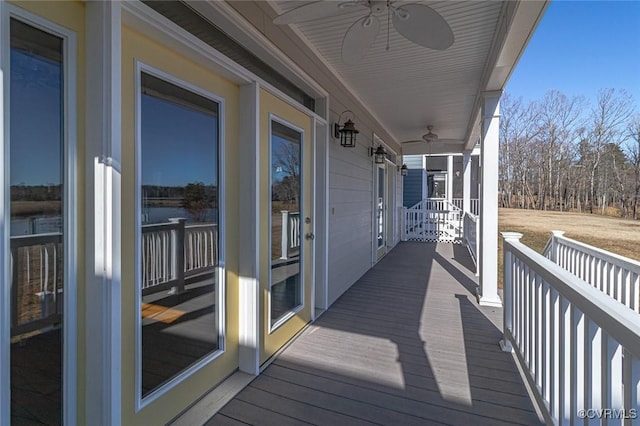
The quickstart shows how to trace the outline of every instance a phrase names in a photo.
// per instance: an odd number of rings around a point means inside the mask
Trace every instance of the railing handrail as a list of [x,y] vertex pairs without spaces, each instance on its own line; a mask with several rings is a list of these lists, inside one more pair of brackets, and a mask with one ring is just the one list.
[[553,235],[547,243],[543,252],[544,255],[551,249],[553,237],[555,238],[560,242],[567,246],[584,252],[587,254],[591,254],[616,266],[623,267],[628,267],[636,272],[640,273],[640,262],[634,260],[606,250],[560,235]]
[[620,303],[605,294],[556,264],[519,241],[504,239],[504,252],[518,253],[520,259],[560,294],[565,297],[594,322],[602,328],[636,357],[640,357],[640,323],[638,313],[628,309],[620,309]]
[[13,236],[10,237],[10,245],[12,249],[21,247],[57,243],[63,242],[62,241],[63,234],[58,232],[54,233],[33,234]]

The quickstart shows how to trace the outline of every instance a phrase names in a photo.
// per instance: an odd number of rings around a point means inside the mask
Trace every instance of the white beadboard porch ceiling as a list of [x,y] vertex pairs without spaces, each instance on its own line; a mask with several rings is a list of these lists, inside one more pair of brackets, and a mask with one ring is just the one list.
[[[397,142],[420,139],[428,125],[433,125],[433,131],[442,139],[453,139],[461,142],[438,147],[437,151],[460,151],[464,142],[470,148],[478,136],[478,101],[480,93],[486,90],[501,90],[506,81],[493,81],[493,87],[486,87],[496,63],[515,62],[530,35],[526,32],[521,49],[515,48],[513,61],[490,56],[494,45],[501,44],[506,40],[498,38],[499,24],[509,2],[493,1],[418,1],[400,1],[396,4],[423,3],[440,13],[452,28],[455,38],[454,44],[445,51],[432,50],[415,44],[405,39],[390,26],[389,39],[390,49],[386,51],[387,39],[387,15],[380,16],[381,28],[374,44],[362,61],[354,66],[342,63],[341,50],[343,36],[354,21],[365,15],[367,11],[346,11],[340,15],[292,25],[352,92],[357,95]],[[270,2],[278,14],[310,2],[274,0]],[[537,23],[544,2],[538,2],[539,13],[533,15],[523,27],[510,30],[531,32]],[[402,145],[404,153],[426,153],[427,143]],[[512,70],[501,71],[505,80]]]

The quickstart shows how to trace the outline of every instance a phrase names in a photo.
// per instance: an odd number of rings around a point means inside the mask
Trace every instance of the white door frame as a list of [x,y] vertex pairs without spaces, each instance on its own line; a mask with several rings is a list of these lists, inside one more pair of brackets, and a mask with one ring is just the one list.
[[[62,388],[63,424],[77,424],[76,414],[77,394],[77,267],[76,263],[77,255],[77,164],[69,159],[77,159],[77,75],[77,52],[76,33],[18,7],[2,2],[0,9],[1,70],[4,85],[0,90],[1,105],[0,132],[1,141],[0,159],[4,172],[0,178],[0,197],[3,201],[4,208],[0,213],[1,222],[0,237],[2,244],[0,251],[0,275],[5,283],[11,283],[10,234],[10,209],[9,130],[10,109],[3,106],[9,103],[10,65],[10,19],[14,17],[26,23],[63,39],[64,101],[64,128],[63,182],[64,186],[63,227],[63,280],[63,323]],[[5,285],[0,293],[0,376],[0,424],[10,424],[10,357],[11,285]]]

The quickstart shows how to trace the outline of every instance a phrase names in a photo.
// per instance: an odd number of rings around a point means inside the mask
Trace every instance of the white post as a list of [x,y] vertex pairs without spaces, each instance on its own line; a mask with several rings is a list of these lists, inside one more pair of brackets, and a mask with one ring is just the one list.
[[447,174],[446,195],[446,200],[451,204],[453,196],[453,156],[448,154],[447,159]]
[[558,264],[559,254],[558,252],[559,248],[558,242],[558,238],[563,236],[565,232],[566,231],[552,230],[551,233],[551,259],[554,263]]
[[281,211],[281,255],[280,259],[284,260],[288,260],[289,247],[290,243],[289,242],[289,232],[290,234],[289,225],[289,211]]
[[519,242],[519,241],[523,234],[515,232],[503,232],[502,234],[504,241],[504,267],[503,271],[504,277],[503,281],[504,285],[503,289],[504,297],[503,322],[503,340],[500,341],[500,345],[503,351],[508,352],[512,352],[513,350],[511,343],[509,340],[508,335],[512,335],[513,321],[513,302],[512,298],[513,290],[513,284],[512,280],[513,276],[512,265],[512,254],[510,250],[508,250],[507,243]]
[[479,303],[484,306],[502,306],[498,293],[497,283],[498,221],[497,207],[498,203],[498,166],[499,144],[499,104],[501,95],[500,91],[484,93],[484,101],[482,109],[481,150],[481,162],[482,160],[480,215],[482,219],[480,226],[480,268]]
[[474,241],[475,245],[476,263],[476,267],[475,276],[480,276],[480,264],[481,260],[480,249],[481,242],[480,237],[480,223],[482,219],[480,216],[476,216],[475,229],[476,232]]
[[401,233],[401,241],[407,241],[407,222],[406,218],[407,214],[407,208],[405,207],[401,207],[400,221]]
[[472,213],[471,206],[470,196],[471,188],[471,151],[465,151],[463,155],[463,211],[465,212]]
[[121,425],[122,390],[121,385],[121,239],[121,185],[120,181],[121,145],[121,3],[117,2],[86,2],[86,27],[92,29],[86,33],[86,113],[86,177],[85,192],[86,224],[85,242],[87,251],[86,268],[86,306],[92,307],[86,311],[86,370],[85,385],[86,417],[77,422],[84,424],[102,424]]

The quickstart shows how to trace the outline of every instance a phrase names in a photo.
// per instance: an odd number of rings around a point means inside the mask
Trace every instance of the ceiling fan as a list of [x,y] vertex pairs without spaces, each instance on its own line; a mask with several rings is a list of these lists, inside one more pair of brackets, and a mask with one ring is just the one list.
[[418,3],[401,4],[397,1],[391,0],[364,0],[342,1],[328,0],[309,3],[290,10],[276,17],[273,22],[280,25],[293,24],[315,20],[348,12],[354,10],[361,10],[365,15],[357,19],[350,27],[344,35],[342,46],[342,61],[347,64],[356,64],[365,56],[377,37],[380,27],[380,17],[387,20],[387,50],[389,50],[389,37],[391,22],[397,32],[410,41],[419,45],[436,50],[446,50],[454,43],[454,35],[450,26],[440,14],[428,6]]
[[458,140],[452,139],[439,139],[437,134],[433,133],[433,125],[427,125],[427,134],[422,135],[422,139],[417,140],[413,140],[401,142],[402,144],[406,144],[425,143],[425,142],[429,143],[436,142],[436,141],[446,143],[459,142]]

